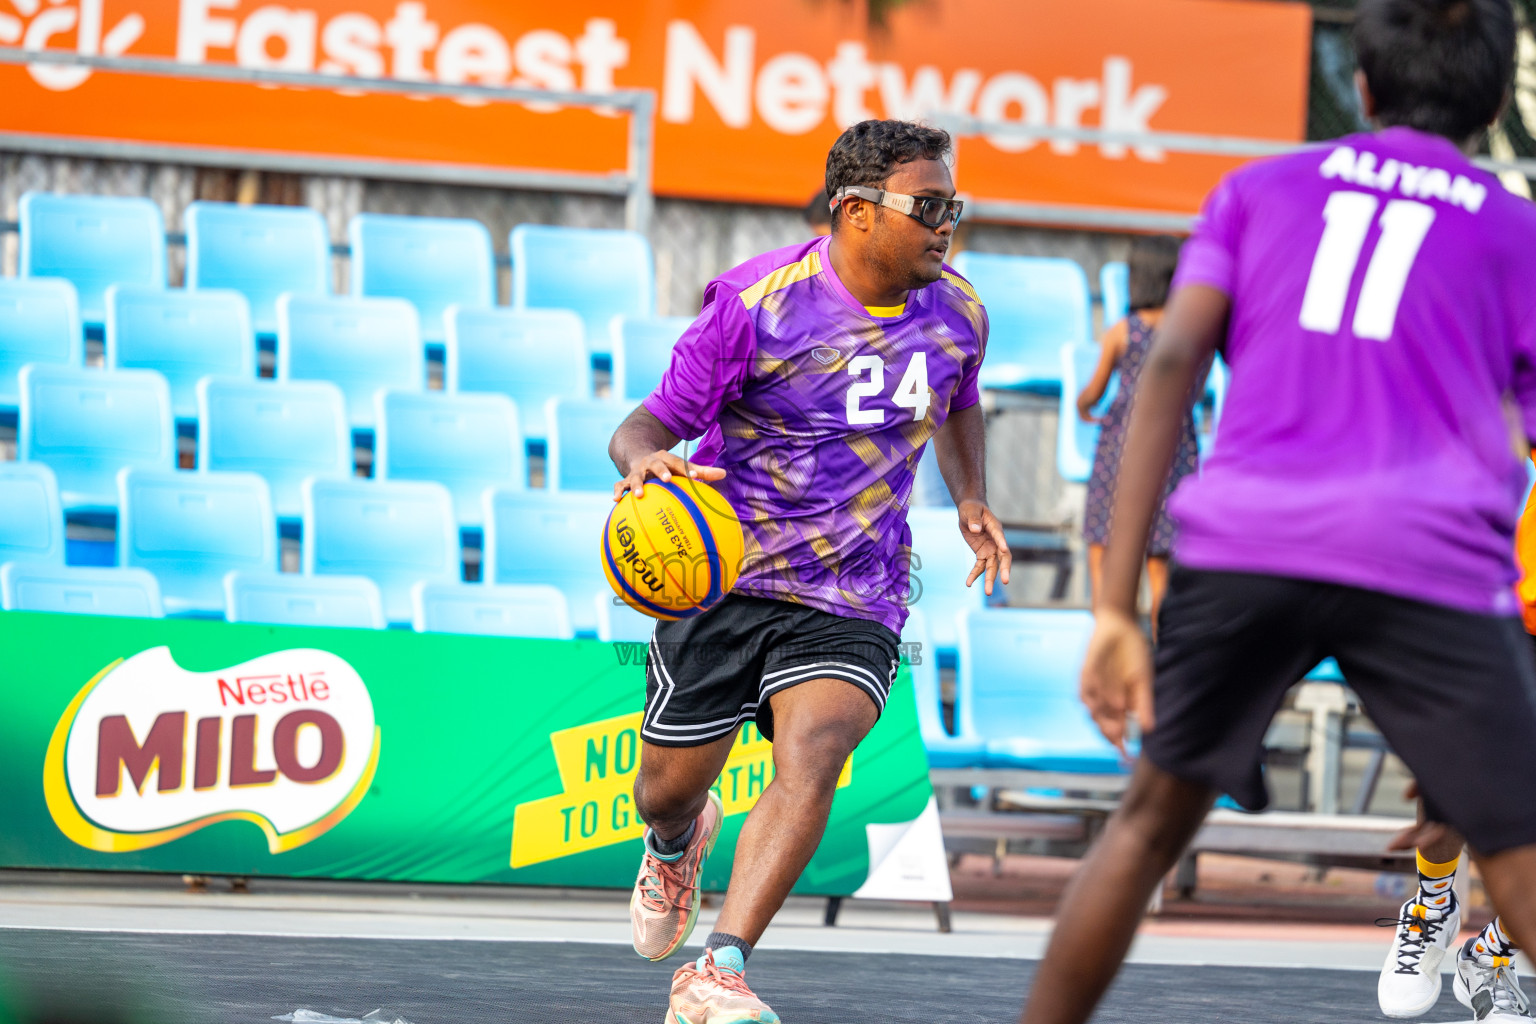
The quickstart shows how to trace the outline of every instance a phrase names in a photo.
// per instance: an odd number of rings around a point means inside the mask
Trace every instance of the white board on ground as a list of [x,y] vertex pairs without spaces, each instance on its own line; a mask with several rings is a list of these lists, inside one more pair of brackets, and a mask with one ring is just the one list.
[[852,894],[854,898],[904,901],[949,902],[953,895],[936,800],[931,796],[925,810],[911,822],[892,824],[871,824],[867,826],[870,868],[865,883]]

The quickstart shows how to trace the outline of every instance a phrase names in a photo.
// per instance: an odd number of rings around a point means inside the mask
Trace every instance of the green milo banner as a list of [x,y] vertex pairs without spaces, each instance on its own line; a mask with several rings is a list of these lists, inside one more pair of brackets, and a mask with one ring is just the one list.
[[[555,886],[628,887],[637,869],[642,827],[631,803],[644,693],[644,645],[245,625],[211,621],[131,619],[7,612],[0,623],[0,867],[86,869]],[[907,671],[902,670],[881,721],[845,766],[825,838],[796,890],[802,893],[947,899],[948,883],[931,877],[937,824]],[[723,839],[706,872],[705,887],[724,888],[741,822],[773,776],[772,747],[750,724],[743,727],[717,786],[728,816]]]

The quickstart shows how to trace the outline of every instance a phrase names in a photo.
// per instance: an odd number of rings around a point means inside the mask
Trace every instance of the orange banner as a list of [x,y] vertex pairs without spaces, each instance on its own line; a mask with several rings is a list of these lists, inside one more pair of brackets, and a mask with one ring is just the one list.
[[[1212,0],[912,0],[871,29],[862,0],[585,0],[558,8],[523,0],[84,0],[0,0],[0,43],[113,56],[148,56],[326,74],[604,92],[644,87],[658,94],[654,188],[663,195],[799,205],[819,186],[827,148],[842,127],[867,117],[922,118],[944,110],[1034,124],[1301,139],[1306,115],[1311,14],[1303,4]],[[40,64],[0,67],[0,131],[316,156],[604,172],[625,166],[626,119],[613,111],[532,109],[504,104],[155,78]],[[1232,159],[1111,146],[982,137],[961,143],[959,187],[977,198],[1191,213]]]

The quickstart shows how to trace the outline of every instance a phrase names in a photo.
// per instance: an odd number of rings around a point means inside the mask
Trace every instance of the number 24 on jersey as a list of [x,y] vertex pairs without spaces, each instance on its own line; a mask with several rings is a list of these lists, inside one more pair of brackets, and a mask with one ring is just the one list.
[[[863,399],[880,395],[884,392],[886,369],[884,361],[877,355],[863,355],[850,360],[847,371],[850,376],[860,378],[850,385],[846,397],[847,422],[851,425],[879,425],[885,423],[885,411],[879,407],[863,408],[861,404]],[[926,416],[931,401],[925,352],[919,351],[912,356],[892,396],[892,402],[898,407],[912,409],[912,421],[922,420]]]

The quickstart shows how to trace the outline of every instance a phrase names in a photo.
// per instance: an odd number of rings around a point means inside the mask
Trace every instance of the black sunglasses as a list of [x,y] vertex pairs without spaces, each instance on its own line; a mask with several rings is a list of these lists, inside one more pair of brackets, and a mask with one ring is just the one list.
[[901,194],[863,186],[845,186],[840,188],[829,204],[834,212],[845,198],[857,197],[909,216],[931,229],[939,229],[947,220],[958,226],[965,202],[957,199]]

